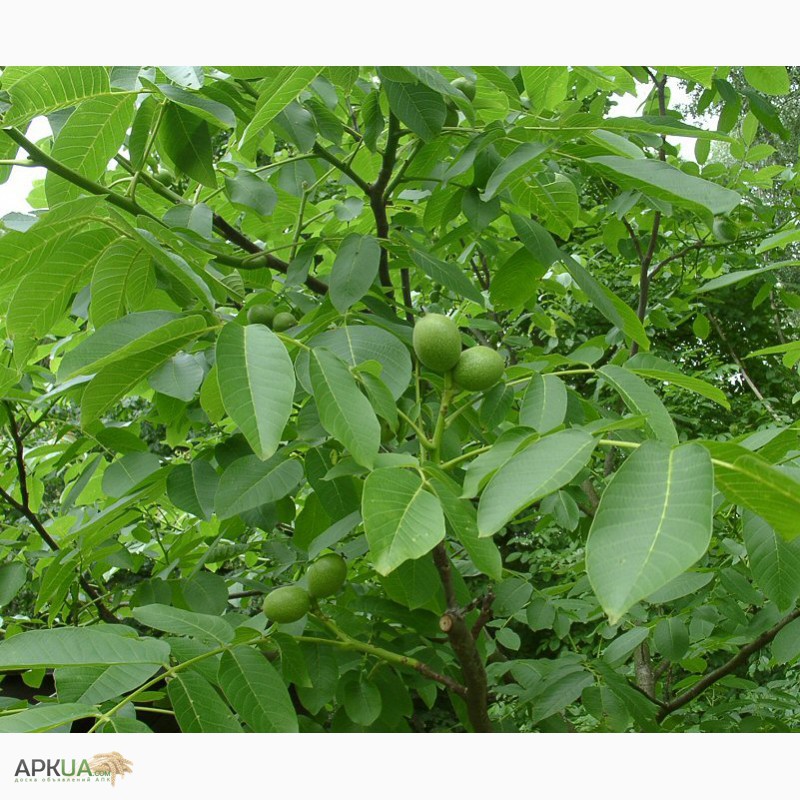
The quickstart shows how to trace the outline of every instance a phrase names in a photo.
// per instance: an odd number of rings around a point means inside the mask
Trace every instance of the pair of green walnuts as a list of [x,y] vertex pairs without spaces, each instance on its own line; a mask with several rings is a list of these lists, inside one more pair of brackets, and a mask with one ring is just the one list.
[[291,312],[287,311],[279,311],[273,306],[262,304],[254,304],[247,310],[247,319],[249,324],[263,324],[277,332],[282,332],[289,329],[297,324],[297,320]]
[[263,602],[263,611],[267,618],[274,622],[284,624],[295,622],[307,614],[311,607],[312,598],[316,599],[334,595],[340,590],[346,580],[347,570],[346,563],[342,556],[336,553],[326,553],[311,564],[306,571],[307,589],[296,585],[280,587],[267,594]]
[[505,364],[499,353],[488,347],[481,345],[468,348],[462,352],[460,332],[455,322],[445,315],[430,313],[421,318],[415,325],[413,332],[413,344],[415,353],[419,361],[430,370],[442,374],[450,372],[455,383],[463,389],[471,391],[481,391],[491,388],[499,381],[505,368]]

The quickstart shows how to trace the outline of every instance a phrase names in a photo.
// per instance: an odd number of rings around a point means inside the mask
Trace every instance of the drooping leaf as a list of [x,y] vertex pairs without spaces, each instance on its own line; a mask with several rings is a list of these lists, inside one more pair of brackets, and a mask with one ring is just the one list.
[[283,343],[270,329],[263,325],[243,326],[229,322],[220,333],[216,349],[216,361],[218,380],[222,401],[227,412],[240,429],[258,457],[264,460],[276,453],[285,426],[291,413],[295,386],[294,367]]
[[297,715],[285,684],[279,674],[260,652],[250,647],[239,646],[226,651],[222,656],[219,668],[219,681],[226,698],[248,726],[256,733],[296,733],[298,729]]
[[175,675],[167,685],[167,692],[176,716],[178,724],[183,733],[235,733],[242,732],[242,728],[212,685],[199,672],[187,670]]
[[[75,105],[81,101],[91,97],[108,93],[110,89],[109,78],[106,68],[97,66],[41,66],[20,68],[22,75],[10,86],[11,108],[4,116],[3,123],[9,126],[18,126],[38,116]],[[3,76],[5,85],[7,77],[5,69]]]
[[192,637],[204,642],[217,645],[226,643],[231,641],[233,637],[233,630],[229,623],[220,617],[193,612],[161,604],[151,604],[136,607],[132,609],[132,614],[136,620],[145,626],[175,634]]
[[601,174],[624,188],[634,189],[694,211],[714,215],[728,215],[741,201],[741,196],[736,192],[706,180],[688,174],[665,162],[655,159],[633,159],[617,156],[596,156],[587,160]]
[[380,258],[380,247],[374,237],[357,234],[349,234],[343,241],[338,250],[333,266],[329,283],[331,300],[335,308],[341,313],[345,313],[352,305],[363,297],[371,287],[378,273]]
[[219,477],[208,461],[195,459],[189,464],[183,464],[176,467],[169,474],[166,485],[168,495],[171,501],[176,507],[203,519],[209,520],[214,510],[215,497],[219,482]]
[[800,595],[800,540],[786,541],[776,533],[766,521],[746,510],[743,515],[743,535],[749,558],[750,568],[757,584],[768,598],[782,610],[790,609]]
[[653,437],[669,444],[678,444],[678,438],[674,424],[662,402],[651,388],[642,380],[630,371],[615,365],[607,365],[600,368],[598,372],[619,394],[632,413],[645,416],[647,427]]
[[371,472],[365,483],[362,505],[362,515],[372,561],[377,572],[382,575],[387,575],[404,562],[422,557],[445,537],[445,523],[442,507],[437,497],[427,489],[421,477],[415,472],[398,468],[382,468]]
[[380,446],[380,424],[370,403],[360,391],[346,364],[331,351],[317,347],[311,352],[310,375],[313,392],[320,420],[324,428],[344,445],[357,463],[371,468]]
[[[89,180],[96,182],[104,173],[109,162],[118,151],[122,144],[133,113],[135,96],[131,94],[111,94],[90,99],[82,103],[70,116],[56,138],[52,151],[52,157]],[[48,201],[51,207],[65,201],[75,199],[82,193],[79,187],[50,171],[45,178],[45,189]]]
[[565,384],[559,377],[547,374],[536,374],[531,379],[522,401],[519,417],[520,424],[532,428],[541,434],[545,434],[562,424],[566,416],[568,398]]
[[526,507],[570,482],[587,463],[595,447],[595,440],[587,433],[578,429],[571,429],[552,434],[536,441],[519,451],[500,467],[489,482],[481,495],[478,508],[478,527],[480,536],[489,536],[497,531]]
[[625,461],[604,490],[590,530],[586,548],[587,572],[594,591],[612,624],[616,623],[633,604],[653,593],[686,570],[706,552],[711,536],[713,473],[710,457],[705,449],[693,443],[672,447],[662,442],[646,442]]
[[299,460],[288,458],[284,452],[279,452],[264,462],[257,456],[246,456],[235,461],[222,473],[215,499],[215,509],[218,516],[225,519],[283,498],[297,486],[303,477],[303,467]]
[[21,669],[50,668],[62,666],[84,666],[122,664],[164,664],[168,659],[170,649],[166,641],[148,638],[141,639],[93,628],[65,628],[27,631],[0,642],[0,669],[17,670]]

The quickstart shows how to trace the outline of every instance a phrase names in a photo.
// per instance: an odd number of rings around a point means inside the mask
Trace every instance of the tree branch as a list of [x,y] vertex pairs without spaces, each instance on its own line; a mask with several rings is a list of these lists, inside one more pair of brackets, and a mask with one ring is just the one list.
[[448,611],[446,615],[449,620],[446,631],[451,646],[461,667],[467,691],[465,697],[469,719],[476,732],[492,732],[492,727],[488,712],[488,684],[485,669],[477,649],[475,640],[465,621],[463,613],[457,607],[457,600],[452,576],[450,560],[444,543],[440,543],[433,549],[433,558],[443,584]]
[[379,270],[380,279],[389,299],[394,299],[394,294],[388,264],[388,250],[386,245],[389,235],[389,224],[387,212],[388,197],[383,196],[391,178],[396,161],[397,148],[400,136],[399,122],[393,113],[389,113],[387,140],[380,171],[375,183],[369,185],[367,192],[370,200],[370,206],[375,220],[377,237],[380,241],[381,251]]
[[771,642],[784,627],[800,616],[800,609],[796,609],[758,637],[752,642],[742,647],[739,652],[718,668],[709,673],[688,690],[670,702],[663,705],[657,716],[659,722],[667,716],[690,702],[712,685],[735,670],[739,666],[746,662],[750,655],[756,652]]
[[752,380],[743,363],[738,356],[731,345],[714,314],[707,309],[706,312],[718,335],[728,350],[732,358],[739,369],[744,379],[754,394],[761,403],[776,422],[782,425],[783,421]]
[[[18,475],[18,480],[22,502],[18,501],[4,489],[0,488],[0,497],[4,502],[26,518],[49,548],[55,552],[61,551],[59,545],[47,530],[40,519],[30,506],[27,479],[27,472],[24,460],[24,443],[19,433],[19,429],[11,407],[9,403],[5,403],[11,435],[14,443],[15,459]],[[97,607],[100,617],[105,621],[113,624],[120,622],[107,608],[100,598],[101,594],[92,586],[84,575],[79,575],[79,582],[87,595]]]

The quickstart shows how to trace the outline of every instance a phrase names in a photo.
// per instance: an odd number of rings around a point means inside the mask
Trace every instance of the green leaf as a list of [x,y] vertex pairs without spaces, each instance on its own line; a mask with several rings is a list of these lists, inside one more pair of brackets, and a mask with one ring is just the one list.
[[614,365],[606,365],[597,371],[618,393],[630,410],[635,414],[643,415],[646,419],[645,425],[653,437],[669,444],[678,444],[678,436],[671,418],[664,405],[652,389],[641,379],[625,368]]
[[54,274],[62,264],[71,265],[75,258],[70,241],[76,234],[85,230],[91,216],[102,213],[99,207],[102,201],[97,196],[73,201],[46,213],[27,231],[10,231],[0,238],[0,262],[3,266],[0,276],[0,288],[5,289],[16,284],[23,277],[34,273],[42,266]]
[[[125,134],[130,124],[134,108],[135,95],[117,94],[93,98],[81,103],[71,115],[57,136],[51,153],[52,157],[79,174],[95,182],[105,173],[108,163],[117,153],[124,140]],[[82,194],[82,190],[74,184],[48,170],[45,180],[45,191],[51,207],[63,202],[75,199]]]
[[204,378],[204,357],[200,354],[178,353],[149,376],[148,383],[153,389],[167,396],[175,398],[187,403],[193,400]]
[[447,109],[443,98],[438,92],[421,83],[402,83],[384,78],[381,83],[388,100],[390,108],[397,118],[425,142],[430,141],[440,132],[445,121]]
[[646,627],[636,627],[623,633],[611,642],[605,649],[603,653],[603,659],[611,665],[616,666],[621,665],[639,645],[649,637],[649,629]]
[[219,477],[214,469],[208,461],[195,459],[191,464],[180,464],[172,470],[167,479],[166,487],[168,496],[171,502],[178,508],[206,520],[210,520],[214,511],[215,497],[219,482]]
[[481,196],[482,200],[487,201],[493,198],[497,194],[505,189],[512,189],[519,183],[529,177],[532,169],[531,162],[536,160],[549,151],[549,146],[539,142],[527,142],[521,144],[496,167],[486,182],[485,188]]
[[515,454],[497,470],[482,493],[478,508],[478,527],[480,536],[490,536],[501,528],[527,506],[568,484],[588,462],[595,447],[595,440],[587,433],[578,429],[571,429],[552,434],[534,442]]
[[315,347],[311,354],[310,375],[313,393],[322,426],[345,446],[355,461],[360,465],[371,468],[380,447],[380,424],[370,403],[359,389],[346,363],[333,353],[323,348]]
[[158,133],[159,148],[177,169],[199,183],[212,188],[216,187],[216,174],[214,169],[211,139],[208,123],[202,118],[173,103],[168,103],[163,114]]
[[83,667],[62,667],[56,670],[54,675],[58,692],[58,697],[61,702],[74,702],[92,704],[99,704],[117,697],[140,686],[155,674],[159,668],[156,664],[118,664],[109,666]]
[[221,617],[198,613],[161,604],[151,604],[133,608],[131,612],[134,618],[143,625],[154,629],[184,636],[188,636],[210,644],[219,645],[229,643],[233,638],[233,629],[230,624]]
[[773,657],[777,663],[784,664],[792,661],[800,655],[800,619],[795,619],[779,631],[772,643],[772,651]]
[[597,156],[586,159],[599,173],[613,181],[623,188],[637,190],[698,213],[708,213],[712,215],[727,215],[741,202],[741,196],[736,192],[705,180],[688,174],[658,159],[633,159],[617,156]]
[[406,561],[395,569],[388,575],[380,577],[381,586],[389,598],[411,610],[420,608],[439,609],[438,597],[442,593],[440,576],[431,558],[426,556],[417,559]]
[[186,326],[176,325],[180,321],[186,321],[177,314],[169,311],[149,311],[130,314],[111,323],[100,333],[96,332],[64,355],[58,373],[59,382],[75,376],[95,373],[110,364],[148,350],[156,344],[169,338],[172,331],[177,328],[181,330]]
[[552,180],[541,179],[537,176],[531,176],[529,183],[518,186],[513,193],[516,202],[527,209],[531,214],[542,219],[547,228],[563,239],[568,239],[579,218],[580,204],[577,190],[574,183],[564,175],[557,172]]
[[[372,325],[348,325],[321,333],[311,339],[308,343],[311,348],[323,348],[335,354],[352,368],[367,361],[378,361],[382,367],[380,378],[390,391],[394,399],[399,398],[409,385],[412,373],[412,365],[408,347],[401,342],[398,338],[387,331]],[[310,359],[307,351],[302,351],[297,359],[297,371],[298,377],[304,388],[311,394],[312,388],[309,372]],[[410,344],[410,328],[408,340]]]
[[200,94],[167,84],[160,84],[155,87],[165,97],[173,103],[185,109],[215,127],[222,128],[236,128],[236,118],[232,110],[224,104],[208,98]]
[[262,461],[258,456],[246,456],[235,461],[225,470],[220,479],[215,501],[216,513],[223,520],[268,503],[274,502],[286,496],[299,484],[303,477],[303,466],[299,460],[287,457],[282,450],[266,461]]
[[659,621],[654,630],[654,642],[657,649],[663,658],[675,663],[681,660],[688,650],[690,642],[689,631],[684,621],[678,617],[670,617]]
[[712,524],[713,472],[708,452],[694,443],[673,447],[660,442],[646,442],[631,455],[614,475],[604,491],[592,524],[586,546],[586,565],[590,582],[611,623],[615,624],[635,603],[653,593],[684,572],[704,554],[710,541]]
[[599,312],[645,350],[649,349],[649,341],[641,322],[631,308],[592,275],[575,259],[559,250],[551,236],[543,227],[534,221],[512,214],[511,219],[513,227],[523,244],[536,259],[548,266],[561,259],[567,271],[575,282],[587,295]]
[[790,542],[784,541],[765,520],[749,511],[744,511],[743,516],[743,536],[753,577],[766,596],[781,610],[789,610],[800,595],[800,538]]
[[483,295],[458,265],[437,258],[426,252],[419,250],[411,251],[411,257],[414,264],[434,281],[441,284],[463,298],[471,300],[481,306],[485,305]]
[[20,562],[13,562],[0,566],[0,608],[13,600],[20,590],[25,585],[27,578],[27,570],[26,565]]
[[788,73],[785,66],[744,66],[744,76],[748,83],[755,89],[769,95],[784,95],[790,93],[791,85]]
[[362,515],[371,558],[377,572],[381,575],[386,575],[403,563],[423,556],[445,537],[445,523],[442,507],[438,499],[426,489],[422,479],[418,473],[399,468],[382,468],[372,472],[366,479],[362,501]]
[[700,379],[684,375],[673,365],[665,360],[648,354],[640,353],[627,361],[624,367],[631,372],[642,377],[676,385],[710,399],[725,408],[730,410],[730,405],[724,393],[716,387]]
[[[81,403],[81,423],[84,427],[97,418],[159,367],[171,358],[174,354],[207,330],[207,324],[202,316],[180,318],[125,348],[121,348],[108,357],[109,363],[97,372],[84,391]],[[153,346],[148,349],[139,351],[136,345],[141,345],[145,340]],[[124,360],[119,360],[125,350]]]
[[291,414],[295,387],[294,367],[283,343],[270,329],[263,325],[240,325],[232,321],[221,330],[216,347],[216,363],[221,396],[226,411],[241,430],[256,455],[263,460],[273,455],[278,447],[286,424]]
[[268,124],[306,88],[322,70],[322,67],[306,66],[285,66],[271,68],[268,76],[261,85],[259,97],[253,117],[242,135],[241,144],[248,153],[254,152],[258,136]]
[[498,581],[502,579],[502,556],[496,544],[491,539],[479,537],[476,511],[472,502],[459,496],[459,485],[444,472],[437,470],[430,475],[431,485],[441,504],[452,533],[463,546],[475,567],[493,580]]
[[[5,114],[3,124],[7,126],[19,126],[37,116],[49,114],[54,111],[76,105],[82,100],[110,92],[108,72],[103,66],[39,66],[22,68],[25,72],[10,88],[12,107]],[[7,77],[4,69],[3,80]]]
[[744,448],[727,443],[703,442],[714,458],[714,475],[717,486],[730,502],[743,506],[764,519],[783,539],[790,541],[800,535],[800,483],[789,474],[773,466]]
[[39,265],[32,269],[19,284],[10,302],[6,321],[8,333],[15,339],[37,338],[47,334],[66,311],[70,300],[80,282],[116,238],[116,234],[108,230],[92,230],[72,236],[64,245],[56,259]]
[[532,428],[541,434],[546,434],[563,423],[566,415],[568,398],[566,387],[562,380],[556,376],[545,374],[536,374],[531,379],[522,401],[519,414],[519,421],[521,425]]
[[185,671],[175,675],[167,685],[167,692],[181,730],[185,733],[236,733],[243,732],[240,725],[212,685],[196,671]]
[[44,703],[21,712],[0,717],[0,733],[29,733],[46,732],[80,719],[98,717],[98,711],[94,706],[77,703],[68,703],[58,704]]
[[103,475],[102,484],[103,492],[114,498],[119,498],[128,493],[160,469],[160,458],[151,452],[134,452],[126,455],[109,466]]
[[[767,237],[761,241],[755,251],[758,254],[779,247],[784,247],[795,242],[800,240],[800,228],[797,227],[784,230]],[[769,267],[774,267],[774,264],[769,264],[757,271],[761,271]],[[785,265],[796,265],[796,262],[790,262]],[[741,273],[732,273],[736,275]]]
[[66,627],[56,629],[27,631],[14,636],[0,643],[0,669],[12,670],[74,666],[125,664],[153,664],[162,665],[168,662],[170,648],[166,641],[148,638],[140,639],[97,628],[78,628]]
[[369,291],[378,273],[381,251],[379,244],[373,237],[353,233],[345,237],[338,250],[332,269],[329,285],[331,301],[336,309],[343,314]]
[[378,687],[364,676],[349,673],[345,677],[339,691],[343,697],[343,704],[348,717],[358,725],[369,726],[380,716],[382,705],[381,693]]
[[95,328],[99,328],[108,323],[125,316],[126,311],[135,311],[141,307],[148,293],[155,288],[155,277],[148,256],[143,247],[133,240],[127,238],[116,241],[103,251],[95,264],[91,285],[91,319]]
[[248,726],[256,733],[298,733],[297,715],[283,680],[275,669],[260,652],[249,647],[239,646],[222,653],[219,669],[219,683],[230,704]]
[[225,183],[226,191],[232,205],[237,208],[247,211],[251,209],[263,217],[269,216],[274,210],[278,201],[277,193],[271,185],[253,173],[240,169],[235,177],[225,176]]
[[530,103],[532,112],[552,110],[566,98],[570,78],[568,68],[564,66],[524,66],[519,69]]

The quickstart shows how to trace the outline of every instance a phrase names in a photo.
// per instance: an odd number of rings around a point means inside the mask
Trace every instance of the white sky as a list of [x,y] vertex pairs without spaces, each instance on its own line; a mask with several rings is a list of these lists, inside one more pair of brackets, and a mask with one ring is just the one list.
[[[14,167],[8,181],[0,186],[0,217],[12,212],[24,213],[30,210],[26,198],[33,186],[33,182],[44,178],[46,172],[43,168],[33,167]],[[641,106],[647,96],[650,86],[643,84],[637,84],[638,92],[637,97],[629,94],[615,97],[617,105],[608,116],[640,116]],[[29,139],[36,141],[50,134],[50,127],[46,118],[40,117],[32,121],[27,135]],[[670,79],[669,84],[671,91],[671,106],[688,101],[688,96],[675,79]],[[682,150],[684,158],[693,159],[694,140],[668,136],[670,143],[686,142],[690,145]],[[18,157],[22,158],[26,155],[22,151]]]

